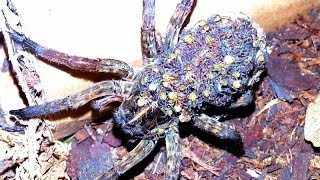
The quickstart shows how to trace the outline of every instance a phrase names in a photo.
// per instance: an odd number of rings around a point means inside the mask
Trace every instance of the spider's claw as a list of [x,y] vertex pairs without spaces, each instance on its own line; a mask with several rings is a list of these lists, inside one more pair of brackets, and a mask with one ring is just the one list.
[[22,108],[24,109],[11,110],[9,111],[9,115],[11,115],[19,119],[26,119],[34,117],[34,116],[36,113],[34,110],[34,108]]
[[11,110],[10,109],[9,114],[14,116],[20,119],[27,119],[39,117],[43,117],[47,115],[53,114],[61,111],[65,109],[66,109],[61,102],[65,103],[66,102],[59,100],[55,100],[57,101],[54,101],[38,105],[32,106],[31,106],[24,108],[15,110]]
[[21,118],[25,116],[23,115],[24,113],[22,109],[17,109],[19,110],[11,110],[9,111],[9,115],[13,116],[19,119],[23,119]]

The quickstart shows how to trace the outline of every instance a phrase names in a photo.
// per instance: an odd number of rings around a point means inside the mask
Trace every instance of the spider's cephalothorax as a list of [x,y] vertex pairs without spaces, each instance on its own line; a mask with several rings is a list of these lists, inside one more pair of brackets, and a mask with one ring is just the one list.
[[185,20],[191,10],[193,0],[181,0],[170,20],[163,43],[155,30],[154,13],[155,0],[144,0],[143,7],[143,19],[141,34],[144,66],[138,74],[134,74],[132,68],[122,61],[111,59],[92,59],[68,55],[40,45],[20,34],[15,32],[10,32],[12,39],[17,43],[24,45],[25,49],[30,51],[40,58],[73,68],[91,72],[111,72],[122,76],[121,80],[104,81],[96,84],[80,92],[71,95],[65,98],[39,105],[16,110],[10,110],[10,114],[23,119],[43,116],[67,109],[76,109],[91,101],[93,108],[99,109],[115,101],[123,101],[114,116],[114,120],[131,139],[140,141],[136,147],[120,160],[115,161],[113,168],[105,172],[100,178],[111,179],[119,176],[138,163],[152,151],[160,138],[164,138],[166,143],[167,159],[166,179],[177,179],[179,175],[179,170],[181,154],[180,141],[178,126],[180,122],[190,122],[195,126],[205,131],[221,138],[240,139],[239,133],[225,124],[218,121],[221,116],[210,117],[204,113],[207,105],[229,109],[250,104],[254,84],[259,80],[259,76],[263,72],[266,59],[266,48],[265,35],[260,27],[247,16],[240,13],[216,14],[205,20],[199,21],[194,27],[180,31]]
[[153,138],[164,133],[163,124],[169,125],[171,121],[177,121],[184,122],[192,120],[201,113],[204,105],[223,106],[229,106],[239,98],[243,94],[252,88],[253,82],[257,81],[256,74],[261,72],[264,68],[265,60],[265,37],[261,30],[246,16],[242,14],[230,14],[233,16],[214,15],[206,20],[199,21],[193,28],[185,30],[180,34],[178,43],[174,46],[158,55],[154,63],[145,67],[137,78],[129,98],[120,106],[119,110],[116,114],[115,119],[124,129],[129,134],[137,137],[146,138]]

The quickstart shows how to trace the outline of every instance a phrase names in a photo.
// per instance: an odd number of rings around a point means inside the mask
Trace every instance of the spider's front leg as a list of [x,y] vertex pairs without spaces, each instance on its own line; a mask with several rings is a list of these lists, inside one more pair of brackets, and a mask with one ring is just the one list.
[[[101,101],[105,103],[109,103],[112,101],[112,97],[124,97],[128,95],[131,90],[132,86],[132,82],[122,81],[105,81],[97,83],[77,93],[70,95],[65,98],[39,105],[31,106],[23,109],[13,110],[9,111],[10,114],[15,116],[21,119],[26,119],[48,115],[52,114],[68,109],[76,109],[97,98],[101,98],[104,100],[109,99],[106,101]],[[100,102],[99,106],[103,106],[106,105]]]
[[10,32],[10,37],[16,42],[22,45],[27,50],[28,50],[38,57],[44,60],[68,67],[75,70],[79,70],[89,72],[97,72],[112,73],[120,75],[123,78],[131,79],[134,75],[133,69],[126,63],[122,61],[113,59],[94,59],[76,56],[71,55],[48,48],[41,45],[29,39],[23,35],[19,33],[15,32]]
[[155,140],[141,140],[138,145],[120,160],[114,163],[114,168],[113,168],[101,175],[98,179],[115,179],[140,162],[148,155],[151,153],[155,146],[157,141]]
[[177,43],[179,34],[183,24],[185,20],[191,11],[191,8],[193,4],[193,0],[181,0],[181,1],[177,6],[174,13],[171,18],[168,26],[166,32],[164,48],[164,51],[168,50],[172,47]]
[[144,58],[144,63],[147,64],[151,63],[153,59],[157,56],[157,38],[155,30],[155,0],[144,0],[143,3],[142,25],[141,30],[141,45]]

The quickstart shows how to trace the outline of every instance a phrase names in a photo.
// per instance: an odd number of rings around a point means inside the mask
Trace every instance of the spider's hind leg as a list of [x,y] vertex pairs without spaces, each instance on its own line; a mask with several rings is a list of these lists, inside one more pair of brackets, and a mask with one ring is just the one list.
[[216,119],[203,114],[200,115],[195,117],[194,122],[193,120],[194,125],[204,131],[214,135],[222,139],[237,140],[241,140],[241,138],[239,134],[236,130],[225,124],[221,122],[220,122]]

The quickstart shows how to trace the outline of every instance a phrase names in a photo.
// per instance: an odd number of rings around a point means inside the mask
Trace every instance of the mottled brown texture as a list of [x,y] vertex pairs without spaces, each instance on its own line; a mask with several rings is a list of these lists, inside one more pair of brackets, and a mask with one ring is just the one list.
[[293,162],[293,174],[292,179],[295,180],[302,180],[307,179],[308,171],[310,160],[310,152],[305,153],[301,152],[303,153],[296,154],[294,157]]
[[92,139],[88,138],[81,142],[75,141],[73,143],[73,147],[70,152],[70,156],[68,162],[68,172],[69,176],[73,179],[92,179],[96,177],[107,169],[112,168],[112,164],[113,162],[110,150],[109,144],[96,144]]
[[297,64],[293,64],[289,63],[286,59],[280,57],[274,56],[270,56],[270,60],[268,64],[267,65],[269,76],[275,81],[286,88],[290,90],[307,90],[313,88],[314,88],[314,83],[317,83],[314,81],[314,77],[302,74],[301,73]]

